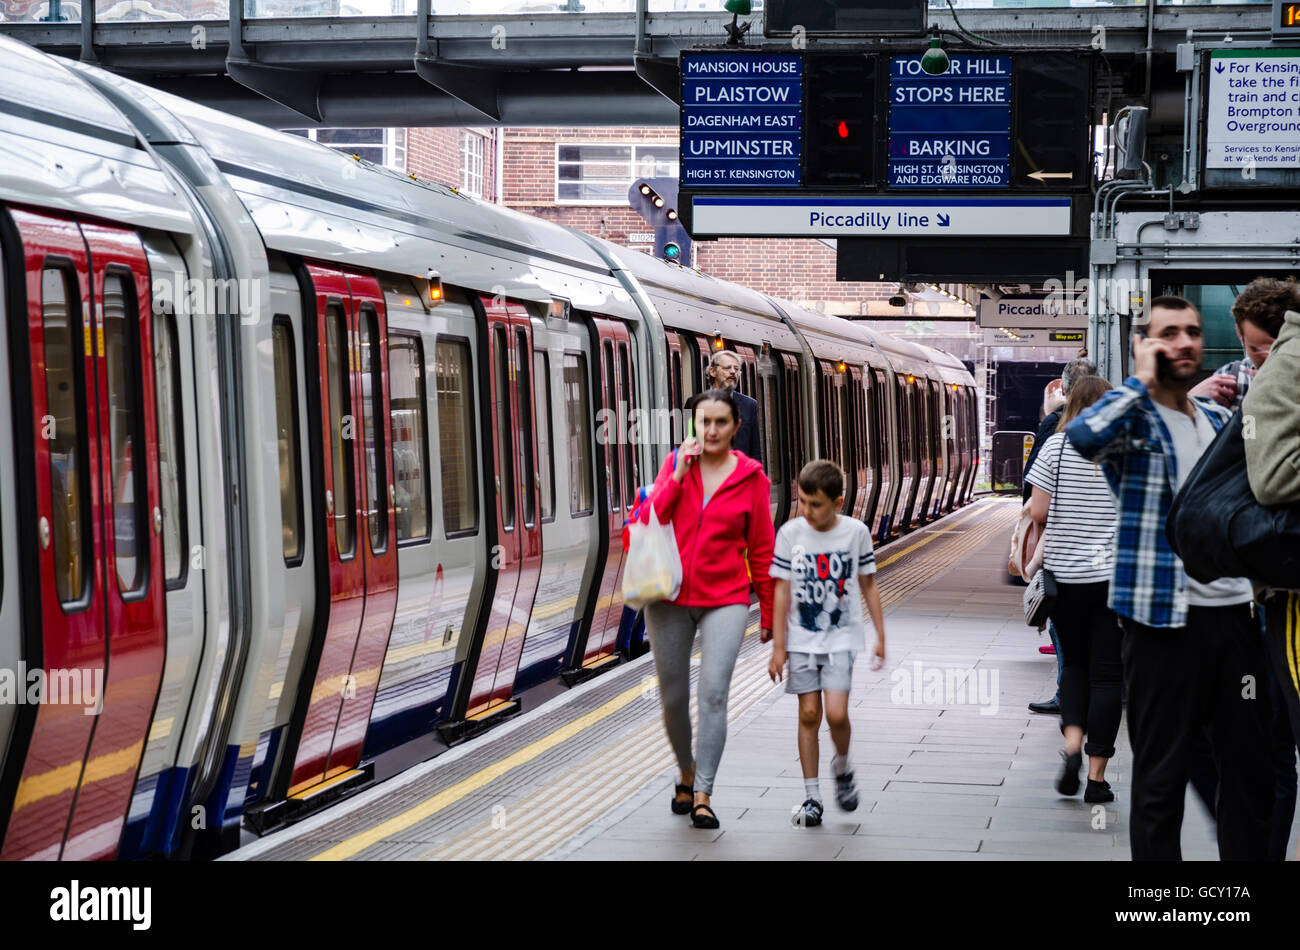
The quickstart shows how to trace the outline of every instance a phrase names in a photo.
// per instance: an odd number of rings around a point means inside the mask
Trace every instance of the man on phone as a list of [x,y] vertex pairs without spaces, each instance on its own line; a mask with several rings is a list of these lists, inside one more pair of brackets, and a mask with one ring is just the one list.
[[1165,521],[1179,486],[1229,417],[1229,410],[1206,399],[1188,397],[1191,384],[1200,367],[1203,349],[1201,316],[1189,300],[1163,295],[1152,300],[1147,328],[1133,337],[1134,374],[1083,413],[1065,430],[1074,447],[1086,458],[1101,462],[1118,503],[1119,521],[1109,603],[1124,625],[1123,657],[1128,700],[1127,723],[1134,758],[1130,826],[1132,856],[1136,860],[1178,860],[1185,794],[1196,735],[1207,729],[1219,777],[1217,827],[1220,856],[1226,860],[1264,860],[1267,856],[1273,795],[1267,669],[1261,639],[1250,606],[1254,591],[1246,579],[1228,577],[1206,585],[1191,579],[1167,540]]
[[733,439],[733,448],[762,464],[763,460],[758,422],[758,406],[756,400],[736,390],[741,366],[740,358],[736,353],[726,350],[721,350],[714,353],[710,360],[708,375],[712,387],[733,392],[740,406],[740,426]]

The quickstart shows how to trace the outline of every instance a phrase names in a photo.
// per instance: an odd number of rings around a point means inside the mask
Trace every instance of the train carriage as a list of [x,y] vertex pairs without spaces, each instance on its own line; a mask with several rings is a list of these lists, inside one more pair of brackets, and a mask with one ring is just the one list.
[[368,165],[297,137],[282,135],[84,65],[60,61],[0,38],[0,143],[15,160],[0,171],[0,441],[0,540],[0,665],[83,681],[102,709],[0,703],[0,857],[127,858],[215,853],[235,845],[241,823],[259,832],[437,749],[514,710],[531,688],[578,681],[644,648],[621,598],[621,527],[637,492],[684,434],[679,407],[704,385],[708,358],[721,347],[741,357],[741,390],[756,398],[774,522],[794,516],[798,468],[822,454],[840,461],[850,479],[844,508],[884,538],[967,500],[975,453],[971,379],[951,358],[563,228]]

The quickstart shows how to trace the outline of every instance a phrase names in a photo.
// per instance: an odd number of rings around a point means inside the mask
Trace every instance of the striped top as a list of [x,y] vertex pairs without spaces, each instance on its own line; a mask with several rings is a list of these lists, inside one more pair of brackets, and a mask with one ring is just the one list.
[[1113,549],[1117,525],[1117,509],[1114,497],[1100,466],[1083,458],[1066,439],[1064,433],[1055,433],[1046,440],[1026,479],[1031,484],[1052,495],[1045,534],[1044,565],[1060,581],[1068,583],[1090,583],[1110,580],[1113,566]]

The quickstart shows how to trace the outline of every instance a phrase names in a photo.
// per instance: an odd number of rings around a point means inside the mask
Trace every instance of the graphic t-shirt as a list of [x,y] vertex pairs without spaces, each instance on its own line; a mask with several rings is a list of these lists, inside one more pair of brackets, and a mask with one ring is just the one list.
[[790,581],[791,599],[786,648],[788,652],[827,654],[845,651],[861,651],[865,645],[865,628],[862,603],[857,576],[875,573],[876,568],[870,530],[859,520],[840,514],[837,525],[826,531],[817,531],[801,516],[784,523],[777,535],[769,576]]

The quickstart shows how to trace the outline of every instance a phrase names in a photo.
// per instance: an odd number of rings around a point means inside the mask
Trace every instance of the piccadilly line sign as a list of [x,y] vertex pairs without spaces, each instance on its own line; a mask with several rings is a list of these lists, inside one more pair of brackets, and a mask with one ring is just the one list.
[[1071,199],[1063,197],[920,197],[707,196],[692,196],[693,233],[697,235],[795,237],[880,237],[913,236],[950,237],[999,236],[1069,236],[1071,228]]

